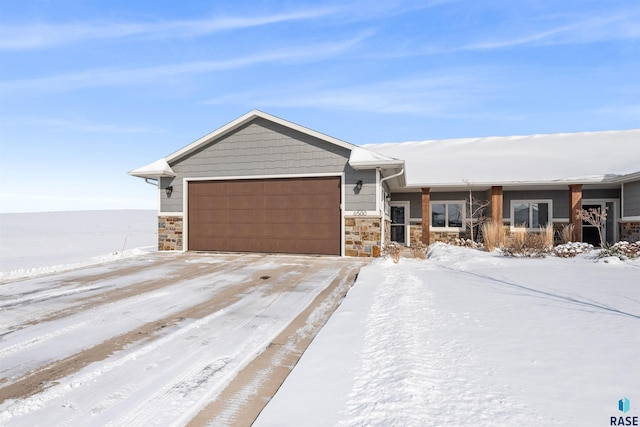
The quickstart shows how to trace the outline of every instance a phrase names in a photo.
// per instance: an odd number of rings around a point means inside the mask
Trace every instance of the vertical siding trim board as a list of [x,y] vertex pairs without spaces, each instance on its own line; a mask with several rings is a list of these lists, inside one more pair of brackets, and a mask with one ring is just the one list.
[[[345,256],[345,172],[339,173],[296,174],[263,175],[245,176],[203,177],[187,178],[183,178],[183,206],[188,207],[188,183],[195,181],[211,181],[234,180],[249,180],[272,179],[302,178],[325,177],[340,177],[341,181],[341,194],[340,211],[341,233],[340,252],[341,256]],[[183,218],[183,248],[180,250],[189,251],[188,232],[188,226],[189,222],[188,213],[188,209],[185,208]]]

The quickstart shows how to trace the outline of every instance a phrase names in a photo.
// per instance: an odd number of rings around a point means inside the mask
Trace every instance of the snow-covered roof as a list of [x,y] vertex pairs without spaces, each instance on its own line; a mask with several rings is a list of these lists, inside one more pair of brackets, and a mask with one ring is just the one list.
[[154,162],[128,172],[128,174],[132,176],[144,178],[157,179],[160,177],[172,177],[176,176],[176,175],[167,162],[165,157]]
[[405,178],[408,186],[453,187],[465,185],[463,179],[474,185],[542,184],[595,183],[609,182],[624,175],[640,172],[640,129],[617,131],[546,134],[525,136],[493,137],[419,141],[395,143],[368,144],[361,147],[388,157],[404,159],[406,166]]
[[364,169],[369,169],[377,167],[400,168],[404,167],[404,161],[380,154],[370,150],[360,147],[356,147],[351,152],[349,162],[350,166],[357,170]]

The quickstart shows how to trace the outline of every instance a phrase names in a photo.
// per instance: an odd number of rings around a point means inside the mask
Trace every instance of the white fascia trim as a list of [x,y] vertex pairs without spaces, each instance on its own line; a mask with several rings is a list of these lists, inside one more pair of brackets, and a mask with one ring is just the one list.
[[158,216],[184,216],[184,212],[163,212],[159,211],[158,214]]
[[404,168],[405,162],[402,160],[381,160],[379,161],[355,162],[349,162],[349,164],[353,169],[358,170],[364,170],[378,168],[392,169],[395,168]]
[[202,146],[231,132],[249,122],[257,118],[261,118],[281,125],[327,142],[349,150],[353,150],[357,146],[338,139],[299,125],[271,115],[258,110],[253,110],[248,113],[208,134],[168,156],[166,159],[168,164],[189,154]]

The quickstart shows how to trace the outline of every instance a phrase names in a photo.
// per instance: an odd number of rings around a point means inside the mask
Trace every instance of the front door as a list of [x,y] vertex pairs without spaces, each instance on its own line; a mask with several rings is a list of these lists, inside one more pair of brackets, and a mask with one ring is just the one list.
[[394,204],[393,202],[390,208],[391,216],[391,233],[390,240],[407,246],[408,212],[407,204]]
[[[600,235],[598,231],[598,226],[591,224],[583,220],[582,227],[583,242],[589,243],[597,247],[601,246],[600,245]],[[586,203],[588,204],[583,204],[582,208],[588,212],[593,208],[599,212],[605,212],[606,203]],[[607,232],[606,227],[606,221],[602,225],[601,231],[603,239],[606,241]]]

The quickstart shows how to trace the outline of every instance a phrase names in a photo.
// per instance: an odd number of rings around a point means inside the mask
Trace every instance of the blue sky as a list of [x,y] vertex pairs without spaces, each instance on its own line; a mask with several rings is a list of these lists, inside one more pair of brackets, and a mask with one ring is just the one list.
[[255,108],[355,144],[462,137],[628,129],[640,127],[640,2],[575,0],[411,1],[176,1],[0,0],[0,212],[52,211],[92,209],[157,208],[156,189],[125,173],[165,156]]

